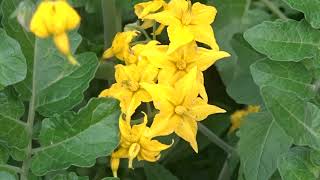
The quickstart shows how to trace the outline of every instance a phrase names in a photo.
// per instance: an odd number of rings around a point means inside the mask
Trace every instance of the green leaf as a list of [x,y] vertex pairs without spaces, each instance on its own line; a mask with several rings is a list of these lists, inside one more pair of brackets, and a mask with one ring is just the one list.
[[262,55],[253,50],[247,42],[243,38],[241,34],[234,36],[232,41],[232,45],[238,56],[237,65],[235,68],[234,76],[231,82],[227,86],[227,92],[237,103],[242,104],[259,104],[262,100],[260,95],[260,91],[258,87],[254,82],[251,74],[249,69],[251,64],[266,57]]
[[89,180],[89,178],[87,177],[81,177],[77,176],[77,174],[73,172],[71,172],[67,174],[59,174],[50,179],[51,180]]
[[245,32],[244,36],[246,40],[250,43],[253,48],[262,53],[266,55],[271,59],[277,61],[295,61],[297,62],[307,58],[311,58],[315,56],[319,50],[317,49],[320,44],[320,31],[312,28],[307,22],[303,20],[299,22],[294,20],[278,20],[273,22],[265,22],[250,29]]
[[43,175],[49,172],[68,168],[72,165],[83,167],[89,167],[95,164],[95,160],[96,158],[109,155],[118,145],[118,120],[120,112],[117,100],[101,98],[99,99],[92,99],[87,106],[82,109],[76,114],[72,112],[66,112],[61,115],[55,115],[54,117],[43,120],[42,128],[39,139],[40,140],[41,148],[37,150],[32,159],[32,170],[35,175]]
[[267,86],[262,88],[261,92],[268,110],[271,112],[275,120],[286,133],[293,138],[295,144],[305,146],[303,145],[307,145],[316,149],[320,149],[320,120],[319,122],[320,115],[320,111],[318,107],[311,103],[306,102],[295,94],[290,92],[285,91],[271,86]]
[[318,179],[319,169],[320,168],[316,167],[311,163],[310,158],[310,151],[308,148],[304,147],[294,147],[289,152],[279,159],[278,166],[282,180],[313,180]]
[[277,167],[277,161],[281,154],[287,152],[292,144],[292,140],[276,123],[270,114],[266,112],[262,112],[260,113],[250,114],[245,120],[243,124],[240,129],[239,153],[240,155],[241,163],[246,180],[268,180],[272,176],[275,171]]
[[237,56],[236,54],[231,46],[230,42],[234,34],[238,33],[242,31],[242,21],[246,13],[250,3],[250,0],[237,0],[236,2],[233,0],[210,0],[208,5],[212,5],[216,7],[219,13],[218,13],[215,21],[213,25],[214,30],[216,38],[221,50],[225,51],[231,54],[231,57],[222,60],[217,62],[216,65],[221,75],[223,81],[226,85],[232,80],[233,76],[234,69],[236,66],[236,62]]
[[9,158],[9,154],[8,150],[4,147],[0,145],[0,164],[6,164]]
[[17,180],[17,179],[16,175],[10,172],[0,169],[0,179],[3,180]]
[[0,40],[1,38],[0,45],[0,87],[4,88],[5,87],[16,83],[21,81],[26,77],[27,69],[26,60],[21,50],[19,43],[15,40],[8,36],[4,30],[0,28]]
[[113,177],[106,177],[101,180],[121,180],[119,178]]
[[9,36],[17,40],[20,44],[22,51],[24,54],[27,60],[28,65],[32,62],[33,58],[34,44],[34,35],[31,33],[26,31],[19,23],[16,18],[10,18],[17,8],[21,0],[2,0],[1,6],[1,10],[3,14],[2,23],[3,26]]
[[305,16],[306,20],[311,24],[311,26],[317,29],[319,29],[320,27],[320,18],[318,13],[320,10],[320,1],[316,0],[282,0],[285,2],[292,8],[302,12],[306,15]]
[[178,178],[174,176],[171,172],[161,165],[156,163],[145,163],[144,169],[147,179],[148,180],[178,180]]
[[24,157],[22,153],[27,146],[29,141],[28,142],[29,136],[28,138],[27,128],[25,123],[19,120],[22,115],[23,115],[24,111],[24,106],[22,102],[18,99],[16,94],[10,89],[5,90],[0,92],[0,125],[1,123],[0,130],[0,144],[6,147],[10,150],[10,154],[12,155],[14,159],[18,160],[22,160]]
[[284,90],[296,93],[299,97],[307,99],[311,99],[315,96],[315,92],[312,84],[312,72],[308,71],[302,63],[288,62],[278,62],[267,60],[263,60],[257,62],[251,66],[251,71],[253,78],[257,85],[261,87],[266,86],[270,86],[278,88]]

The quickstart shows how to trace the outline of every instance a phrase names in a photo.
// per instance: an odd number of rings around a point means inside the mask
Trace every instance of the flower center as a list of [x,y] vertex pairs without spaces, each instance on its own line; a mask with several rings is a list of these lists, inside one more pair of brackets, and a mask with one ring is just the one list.
[[140,84],[134,81],[128,80],[124,80],[123,82],[122,80],[122,85],[126,88],[133,92],[138,91],[140,87],[139,85]]
[[177,69],[181,70],[185,70],[187,66],[187,65],[186,61],[182,60],[180,60],[176,62],[176,65]]
[[131,145],[128,152],[129,158],[129,168],[131,168],[132,170],[133,166],[133,160],[136,158],[140,151],[141,147],[138,143],[135,143],[131,144]]
[[186,108],[183,106],[177,106],[175,109],[175,113],[179,115],[183,115],[187,112],[187,108]]

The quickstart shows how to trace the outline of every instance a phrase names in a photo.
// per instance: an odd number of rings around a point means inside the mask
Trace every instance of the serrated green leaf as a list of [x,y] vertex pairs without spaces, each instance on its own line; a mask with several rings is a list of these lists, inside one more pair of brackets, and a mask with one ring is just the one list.
[[297,62],[307,58],[311,58],[315,56],[319,50],[318,48],[320,44],[320,31],[312,28],[307,22],[303,20],[299,22],[294,20],[279,20],[272,22],[265,22],[250,29],[245,32],[244,36],[246,40],[250,43],[253,48],[262,53],[266,55],[271,59],[277,61],[293,61]]
[[32,159],[32,170],[35,175],[43,175],[49,172],[58,170],[65,169],[72,165],[84,167],[89,167],[95,164],[95,159],[99,157],[108,155],[115,149],[118,144],[118,120],[120,112],[117,100],[101,98],[99,99],[92,99],[87,106],[80,110],[78,114],[71,112],[67,112],[61,115],[57,115],[51,118],[43,120],[43,124],[39,139],[40,139],[41,147],[34,155]]
[[319,169],[319,168],[314,166],[310,161],[310,151],[308,148],[304,147],[293,147],[287,154],[283,155],[283,157],[279,159],[278,166],[282,180],[314,180],[318,179]]
[[0,45],[0,87],[4,88],[5,87],[19,82],[23,80],[26,76],[27,71],[27,67],[26,60],[21,50],[19,43],[15,40],[8,36],[4,30],[0,28],[0,40],[1,38]]
[[308,71],[302,63],[288,62],[278,62],[266,60],[259,61],[252,65],[250,69],[254,80],[258,86],[262,87],[265,86],[271,86],[288,91],[296,93],[300,97],[306,99],[310,99],[314,97],[316,92],[315,92],[312,84],[312,72]]
[[243,38],[240,34],[233,38],[232,43],[231,41],[233,47],[235,51],[238,56],[237,65],[235,68],[234,76],[231,82],[227,86],[227,92],[237,103],[242,104],[260,104],[262,100],[260,94],[258,86],[254,82],[252,76],[249,69],[251,64],[257,61],[265,58],[265,56],[260,54],[253,50],[247,42]]
[[295,144],[305,146],[303,145],[307,145],[316,149],[320,150],[320,120],[319,122],[320,115],[320,111],[318,107],[311,103],[306,102],[295,94],[291,92],[284,91],[274,87],[267,86],[260,89],[267,108],[272,114],[275,120],[279,125],[287,134],[293,138]]
[[318,13],[320,10],[320,1],[316,0],[282,0],[285,2],[292,8],[302,12],[306,15],[305,16],[306,20],[311,24],[311,26],[317,29],[319,29],[320,27],[320,17]]
[[240,129],[239,153],[240,155],[241,163],[246,180],[268,180],[273,174],[277,168],[277,161],[281,154],[287,152],[292,144],[292,140],[276,123],[270,114],[266,112],[260,112],[262,113],[251,114],[245,119],[244,123]]
[[77,176],[77,174],[73,172],[71,172],[67,174],[59,174],[50,179],[51,180],[89,180],[89,178],[87,177],[81,177]]
[[27,128],[25,123],[19,120],[22,115],[23,115],[24,111],[24,106],[22,102],[18,99],[16,94],[10,89],[5,90],[0,92],[0,125],[1,123],[0,130],[0,144],[6,147],[10,150],[10,154],[12,155],[14,159],[18,160],[22,160],[24,157],[22,153],[27,146],[29,141],[28,142],[29,137],[27,132]]
[[178,180],[178,178],[174,176],[171,172],[161,165],[156,163],[145,163],[144,169],[147,179],[148,180]]

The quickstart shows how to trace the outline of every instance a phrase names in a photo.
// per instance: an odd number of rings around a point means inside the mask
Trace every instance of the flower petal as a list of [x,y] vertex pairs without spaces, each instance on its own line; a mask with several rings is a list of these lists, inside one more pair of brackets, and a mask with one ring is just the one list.
[[165,136],[170,134],[174,132],[178,125],[181,123],[182,119],[180,116],[174,115],[173,113],[169,113],[161,112],[160,113],[156,115],[147,135],[148,137],[152,138],[158,136]]
[[195,117],[197,121],[200,121],[206,119],[209,115],[219,113],[223,113],[227,112],[223,109],[216,106],[207,104],[206,101],[200,98],[197,98],[194,102],[192,106],[189,108],[190,110],[189,112],[191,113],[193,117]]
[[197,122],[194,120],[190,118],[185,117],[181,123],[177,128],[175,131],[176,134],[186,141],[190,143],[190,144],[194,150],[194,151],[198,153],[198,147],[196,139],[197,131]]
[[226,57],[230,57],[230,54],[226,52],[222,51],[209,50],[204,48],[198,48],[197,53],[198,51],[197,61],[195,61],[199,70],[201,71],[205,71],[206,70],[216,62],[216,61]]
[[194,36],[194,39],[199,42],[203,43],[210,46],[213,50],[218,51],[219,51],[219,47],[216,41],[212,27],[209,25],[188,25],[189,31],[191,31]]
[[215,18],[217,12],[216,8],[212,6],[208,6],[197,2],[198,3],[194,3],[192,7],[192,17],[191,24],[208,24],[206,25],[212,24]]
[[190,31],[188,27],[177,24],[179,25],[173,25],[169,26],[167,30],[170,41],[169,48],[167,53],[170,54],[172,53],[179,48],[191,42],[195,39],[195,36],[192,31]]

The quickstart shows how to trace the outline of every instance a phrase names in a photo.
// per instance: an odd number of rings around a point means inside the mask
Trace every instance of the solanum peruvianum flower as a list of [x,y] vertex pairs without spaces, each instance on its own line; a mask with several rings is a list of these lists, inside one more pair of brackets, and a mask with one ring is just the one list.
[[[118,32],[110,48],[105,51],[103,58],[108,59],[114,56],[125,63],[116,66],[116,83],[101,93],[99,97],[113,97],[119,100],[121,108],[123,114],[120,119],[120,133],[121,141],[119,146],[111,156],[111,167],[115,177],[121,158],[129,158],[129,165],[131,169],[133,159],[143,160],[152,162],[158,160],[162,151],[171,147],[154,140],[160,136],[166,136],[175,133],[190,144],[194,151],[198,153],[198,147],[196,139],[197,131],[197,123],[205,119],[212,114],[227,112],[223,109],[209,104],[205,88],[203,72],[220,59],[230,56],[227,52],[220,51],[215,39],[211,24],[215,20],[216,8],[199,3],[192,4],[190,0],[171,0],[168,4],[162,0],[154,0],[147,2],[135,5],[135,11],[139,19],[145,23],[135,31]],[[170,43],[169,45],[161,45],[157,40],[141,43],[135,43],[135,39],[142,33],[138,33],[139,29],[147,28],[154,26],[156,22],[160,23],[156,34],[162,31],[163,27],[167,27]],[[143,123],[138,125],[132,125],[135,111],[141,104],[153,102],[156,114],[150,126],[147,126],[146,116]],[[203,43],[211,48],[198,47],[197,42]],[[155,149],[149,149],[151,144]]]
[[34,33],[37,37],[42,38],[47,38],[52,36],[55,44],[59,51],[66,56],[70,63],[75,65],[79,65],[75,58],[73,56],[70,49],[70,44],[67,32],[74,29],[79,26],[80,22],[80,17],[76,11],[70,6],[66,0],[43,0],[39,5],[36,10],[31,20],[30,25],[30,31]]

